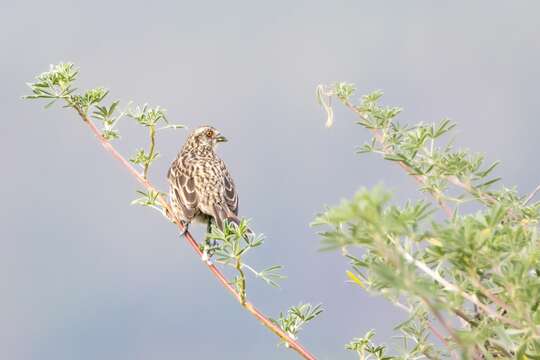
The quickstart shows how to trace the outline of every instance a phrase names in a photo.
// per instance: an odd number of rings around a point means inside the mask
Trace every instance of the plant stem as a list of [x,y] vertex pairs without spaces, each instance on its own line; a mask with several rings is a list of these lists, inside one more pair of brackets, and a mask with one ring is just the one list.
[[153,158],[155,149],[155,127],[156,126],[152,125],[148,128],[150,128],[149,133],[150,131],[150,147],[148,156],[148,160],[144,165],[143,177],[146,179],[148,178],[148,170]]
[[[437,319],[441,325],[442,325],[452,338],[455,342],[463,346],[459,338],[456,334],[455,331],[445,318],[442,315],[439,311],[427,298],[423,297],[421,297],[422,300],[431,311]],[[450,354],[454,355],[452,350],[449,345],[447,341],[445,339],[445,344],[449,350]]]
[[477,297],[466,292],[454,284],[445,279],[437,272],[433,270],[426,264],[416,259],[398,245],[396,245],[396,248],[400,254],[404,257],[406,261],[414,265],[442,286],[445,290],[452,292],[457,293],[475,305],[482,310],[488,315],[517,329],[521,329],[523,327],[513,321],[499,315],[492,309],[480,301]]
[[445,178],[455,186],[459,187],[468,192],[473,196],[477,196],[481,203],[483,203],[486,205],[490,205],[498,201],[494,197],[479,190],[473,186],[469,183],[465,183],[455,176],[449,176]]
[[[450,353],[453,359],[455,359],[455,354],[453,353],[449,343],[448,342],[444,336],[435,328],[431,322],[428,322],[428,326],[431,331],[439,340],[444,345],[449,349],[449,353]],[[423,354],[426,355],[429,359],[429,355],[426,353]]]
[[471,271],[469,275],[472,282],[480,291],[480,292],[494,303],[507,312],[511,312],[514,310],[512,309],[511,309],[509,304],[507,304],[500,299],[482,284],[476,274],[475,274]]
[[465,312],[458,308],[451,308],[450,310],[458,316],[464,323],[465,324],[467,324],[471,326],[477,326],[477,322],[472,320]]
[[235,267],[239,274],[240,279],[239,288],[240,297],[242,306],[244,306],[246,301],[246,280],[245,275],[242,269],[241,257],[237,257]]
[[540,190],[540,185],[538,185],[531,193],[523,202],[523,206],[527,205],[534,197]]
[[[268,329],[285,342],[302,357],[307,360],[315,360],[317,359],[298,342],[293,339],[280,328],[271,321],[265,315],[255,308],[253,304],[246,300],[243,301],[240,294],[229,283],[221,271],[213,264],[208,259],[205,263],[211,272],[217,279],[237,300],[246,310],[256,318]],[[131,175],[135,177],[137,181],[149,191],[158,192],[154,186],[140,173],[113,147],[111,143],[104,138],[99,130],[95,125],[81,109],[74,107],[82,119],[88,126],[100,143]],[[159,194],[157,200],[165,210],[165,214],[170,215],[170,220],[178,226],[182,233],[184,230],[184,226],[180,220],[176,217],[167,201]],[[197,242],[187,230],[184,237],[189,244],[199,257],[203,255]]]

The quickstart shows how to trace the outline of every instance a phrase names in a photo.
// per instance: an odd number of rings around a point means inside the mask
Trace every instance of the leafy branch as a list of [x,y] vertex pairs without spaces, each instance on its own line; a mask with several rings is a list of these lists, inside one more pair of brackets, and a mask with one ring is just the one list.
[[[165,110],[159,107],[151,108],[146,104],[141,107],[136,107],[135,111],[130,109],[127,113],[128,116],[133,119],[139,124],[147,128],[149,132],[149,149],[147,154],[142,148],[136,154],[130,161],[143,167],[143,177],[147,179],[149,168],[150,166],[159,155],[155,150],[156,136],[156,127],[161,122],[168,124],[165,114]],[[168,128],[182,128],[184,125],[169,125]]]
[[[312,306],[311,304],[308,303],[304,304],[299,304],[298,306],[294,306],[288,309],[286,313],[280,313],[277,320],[270,319],[292,338],[296,340],[298,332],[302,329],[303,326],[317,317],[323,312],[321,305]],[[291,345],[287,342],[285,342],[285,346],[289,347]]]
[[[35,82],[28,84],[32,92],[26,99],[42,99],[51,100],[45,107],[49,107],[57,101],[63,101],[65,107],[74,109],[100,143],[146,190],[137,192],[142,196],[132,202],[150,207],[159,211],[171,221],[176,224],[186,240],[198,256],[203,257],[203,252],[197,242],[188,231],[184,231],[184,225],[173,213],[169,204],[165,199],[162,192],[158,191],[148,180],[149,167],[158,156],[155,146],[155,140],[156,132],[163,129],[183,127],[179,125],[168,125],[158,128],[158,124],[162,122],[167,124],[164,110],[158,107],[152,108],[145,105],[134,110],[128,110],[116,115],[118,101],[113,101],[109,107],[102,105],[102,101],[107,97],[108,91],[102,88],[91,89],[82,94],[75,94],[74,82],[78,74],[78,70],[70,63],[62,63],[51,67],[49,71],[37,76]],[[118,120],[125,115],[129,116],[148,129],[150,142],[148,151],[140,150],[131,161],[144,167],[142,173],[136,170],[113,146],[110,141],[119,138],[119,133],[116,127]],[[207,258],[203,259],[205,264],[216,278],[240,303],[248,312],[256,318],[267,328],[305,359],[312,360],[316,359],[298,341],[292,338],[283,330],[257,309],[246,298],[245,287],[239,291],[228,281],[220,270]],[[279,269],[275,266],[256,274],[265,274],[269,279],[279,277],[275,272]],[[103,123],[104,127],[102,131],[98,129],[88,114],[93,110],[93,117]],[[237,262],[234,266],[241,271],[240,254],[236,258]],[[248,247],[254,247],[252,241]]]
[[281,265],[274,265],[266,269],[259,272],[244,262],[243,257],[251,250],[257,248],[263,244],[264,236],[260,234],[256,235],[249,229],[247,221],[243,218],[239,225],[233,223],[225,222],[223,230],[214,226],[207,237],[207,241],[203,247],[203,254],[212,254],[217,262],[233,267],[237,271],[238,275],[233,282],[241,298],[241,302],[245,304],[247,291],[246,286],[246,278],[244,268],[253,273],[256,277],[260,278],[269,284],[274,286],[278,286],[277,282],[285,277],[280,274]]
[[[358,192],[353,198],[325,211],[316,218],[313,225],[327,228],[321,234],[325,249],[340,248],[353,267],[346,273],[351,282],[369,291],[382,295],[398,307],[410,313],[407,327],[398,326],[406,343],[415,345],[402,350],[399,359],[422,358],[439,359],[443,357],[484,359],[503,358],[536,358],[540,356],[540,268],[538,225],[540,218],[540,202],[531,203],[538,189],[525,197],[519,196],[515,190],[503,187],[496,190],[492,186],[501,179],[491,175],[497,164],[484,165],[483,156],[454,148],[452,142],[440,143],[456,126],[446,119],[434,124],[403,125],[396,120],[401,108],[380,106],[381,91],[362,96],[358,103],[351,101],[356,86],[346,83],[339,83],[331,86],[318,86],[317,97],[327,114],[327,127],[333,124],[332,98],[336,98],[357,116],[357,123],[371,132],[372,138],[360,148],[359,153],[374,153],[397,164],[416,180],[422,191],[428,193],[447,216],[447,221],[437,221],[432,216],[435,209],[423,201],[409,202],[402,206],[390,205],[391,194],[379,187]],[[362,338],[356,339],[347,346],[361,357],[387,358],[383,347],[371,344],[372,332]],[[480,203],[480,211],[465,214],[459,206],[467,202]],[[438,353],[430,339],[429,333],[444,345],[444,351]],[[436,322],[446,334],[437,329]]]
[[97,105],[94,106],[96,110],[92,113],[94,118],[100,120],[103,124],[102,135],[106,140],[110,141],[119,138],[120,136],[118,132],[115,128],[118,122],[125,114],[125,112],[120,113],[119,115],[115,115],[116,109],[120,101],[113,101],[109,107]]
[[369,330],[363,337],[359,338],[354,338],[352,341],[345,345],[345,349],[356,352],[360,360],[368,360],[372,359],[383,360],[390,360],[395,358],[391,356],[386,356],[385,351],[385,347],[382,345],[376,345],[372,342],[372,338],[375,336],[375,332],[373,330]]

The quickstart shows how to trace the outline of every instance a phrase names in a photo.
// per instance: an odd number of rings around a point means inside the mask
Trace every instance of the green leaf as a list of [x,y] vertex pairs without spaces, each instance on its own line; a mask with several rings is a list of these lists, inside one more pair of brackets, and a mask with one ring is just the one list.
[[355,274],[348,270],[346,272],[348,278],[355,283],[364,289],[366,289],[366,287],[363,283]]
[[479,185],[476,186],[481,189],[486,188],[495,183],[496,182],[500,181],[502,179],[501,177],[497,177],[497,178],[492,179],[483,183]]

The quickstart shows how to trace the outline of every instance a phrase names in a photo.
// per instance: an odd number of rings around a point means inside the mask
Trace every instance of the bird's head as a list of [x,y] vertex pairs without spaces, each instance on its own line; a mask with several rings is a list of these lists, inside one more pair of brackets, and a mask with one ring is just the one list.
[[186,145],[190,148],[204,150],[211,150],[215,149],[216,145],[222,142],[226,142],[227,140],[218,130],[213,127],[209,126],[203,126],[194,130],[190,135],[187,140]]

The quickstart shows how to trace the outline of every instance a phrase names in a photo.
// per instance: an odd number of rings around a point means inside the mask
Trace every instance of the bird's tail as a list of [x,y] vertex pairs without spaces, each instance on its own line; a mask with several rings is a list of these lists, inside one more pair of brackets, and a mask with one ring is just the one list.
[[[229,223],[233,223],[237,226],[240,226],[241,220],[238,216],[228,209],[218,205],[219,206],[214,206],[214,217],[216,224],[219,228],[219,229],[223,230],[224,224],[226,220]],[[248,234],[253,234],[252,230],[248,228],[247,231]]]

